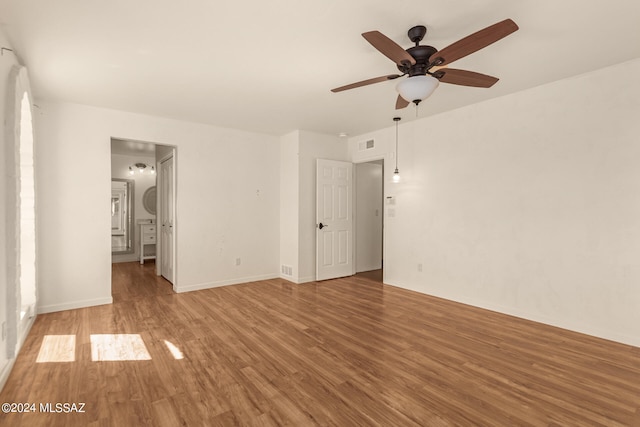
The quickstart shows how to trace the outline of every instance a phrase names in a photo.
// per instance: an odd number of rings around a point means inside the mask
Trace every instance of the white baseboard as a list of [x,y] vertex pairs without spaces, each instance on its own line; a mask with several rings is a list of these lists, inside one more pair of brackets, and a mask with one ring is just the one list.
[[596,327],[579,324],[566,319],[555,319],[535,313],[533,313],[484,301],[479,301],[468,298],[458,298],[442,293],[428,293],[422,290],[407,286],[392,284],[395,286],[406,289],[471,306],[496,312],[539,323],[587,335],[636,347],[640,347],[640,336],[630,336],[613,331],[600,329]]
[[636,336],[629,336],[612,331],[602,330],[596,327],[587,326],[563,319],[554,319],[534,313],[516,310],[498,305],[490,304],[473,304],[466,302],[461,302],[466,304],[473,305],[477,307],[505,314],[527,320],[583,334],[640,348],[640,337]]
[[18,338],[17,347],[15,356],[11,359],[9,359],[0,372],[0,392],[3,389],[9,377],[14,365],[18,355],[34,323],[37,316],[35,313],[33,316],[29,318],[24,329],[21,334]]
[[279,274],[268,274],[264,275],[237,278],[205,283],[190,285],[173,287],[176,293],[181,293],[194,291],[213,288],[224,286],[253,282],[263,280],[268,280],[272,279],[279,278]]
[[605,330],[595,327],[581,324],[565,319],[555,319],[533,313],[523,312],[525,311],[515,310],[499,306],[491,306],[489,303],[479,307],[539,323],[583,334],[640,348],[640,337],[636,336],[629,336],[612,331]]
[[383,269],[381,265],[368,265],[370,266],[366,266],[362,267],[362,266],[356,270],[356,273],[372,271],[377,270]]
[[88,300],[76,301],[61,304],[57,304],[42,306],[37,307],[38,313],[48,313],[61,311],[82,308],[101,305],[109,304],[113,304],[113,298],[110,296],[108,297]]
[[314,276],[303,277],[301,278],[298,277],[282,275],[282,273],[279,277],[279,278],[297,284],[299,284],[316,281]]
[[7,360],[7,362],[0,373],[0,392],[3,389],[7,381],[15,363],[16,359],[17,358],[14,358]]

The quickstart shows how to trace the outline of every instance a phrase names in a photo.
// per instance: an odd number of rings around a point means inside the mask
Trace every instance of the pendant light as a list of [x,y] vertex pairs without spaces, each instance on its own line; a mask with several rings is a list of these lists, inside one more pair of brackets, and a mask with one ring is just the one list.
[[399,117],[394,117],[393,120],[395,121],[396,127],[396,140],[395,161],[395,170],[392,179],[393,183],[399,183],[400,181],[400,176],[398,168],[398,122],[402,119]]

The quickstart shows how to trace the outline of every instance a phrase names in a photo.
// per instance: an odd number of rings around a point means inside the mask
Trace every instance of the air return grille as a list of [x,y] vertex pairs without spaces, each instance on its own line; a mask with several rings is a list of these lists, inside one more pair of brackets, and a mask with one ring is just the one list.
[[358,146],[358,150],[360,151],[364,151],[372,149],[376,146],[375,145],[374,139],[370,139],[370,140],[359,142]]

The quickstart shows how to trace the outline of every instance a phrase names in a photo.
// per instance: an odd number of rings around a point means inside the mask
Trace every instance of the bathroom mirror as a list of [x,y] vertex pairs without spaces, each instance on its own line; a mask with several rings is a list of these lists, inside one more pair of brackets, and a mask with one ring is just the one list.
[[111,238],[112,254],[126,254],[134,252],[133,241],[133,226],[134,210],[133,212],[134,188],[135,182],[132,180],[112,178],[111,211]]
[[142,201],[144,209],[150,214],[155,215],[156,213],[156,186],[152,186],[145,191],[143,195]]

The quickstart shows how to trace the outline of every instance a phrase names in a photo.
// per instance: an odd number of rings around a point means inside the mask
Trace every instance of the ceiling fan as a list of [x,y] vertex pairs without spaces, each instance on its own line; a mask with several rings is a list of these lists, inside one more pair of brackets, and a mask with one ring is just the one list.
[[380,52],[396,63],[398,70],[403,74],[391,74],[369,79],[332,89],[334,93],[367,85],[399,78],[408,75],[407,79],[402,80],[396,87],[399,93],[396,103],[396,109],[405,108],[411,102],[418,104],[432,94],[440,82],[459,85],[486,88],[490,87],[497,82],[498,78],[475,72],[445,67],[450,63],[477,51],[497,41],[518,30],[516,23],[510,19],[506,19],[463,38],[439,51],[431,46],[419,44],[426,34],[427,28],[421,25],[413,27],[408,31],[408,37],[416,45],[406,50],[378,31],[372,31],[361,34],[364,38]]

